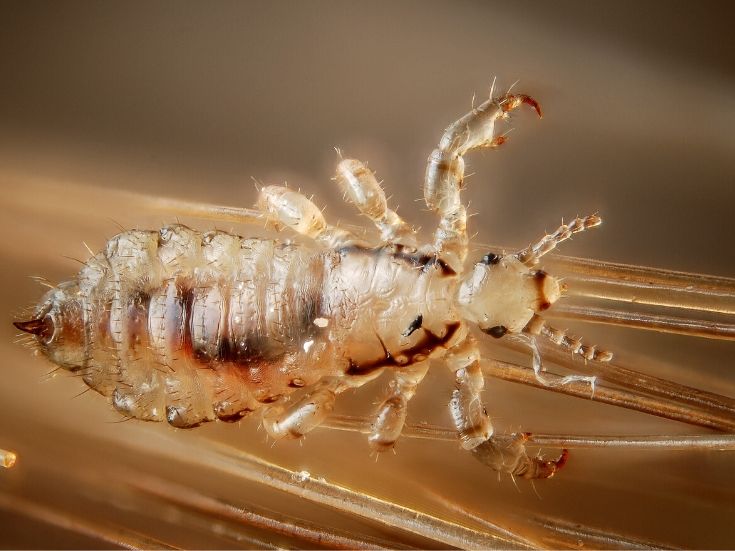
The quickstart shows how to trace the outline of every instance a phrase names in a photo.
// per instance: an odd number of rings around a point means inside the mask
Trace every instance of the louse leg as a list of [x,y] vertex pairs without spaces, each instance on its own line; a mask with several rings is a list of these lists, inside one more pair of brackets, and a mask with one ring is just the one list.
[[467,216],[466,210],[460,199],[464,175],[464,155],[471,150],[479,148],[496,148],[506,141],[505,136],[494,136],[495,120],[508,118],[508,112],[524,104],[531,105],[541,117],[541,110],[539,104],[529,96],[508,93],[498,98],[491,98],[456,121],[445,130],[438,146],[429,157],[425,176],[424,195],[428,208],[440,216],[439,225],[435,233],[434,244],[435,250],[444,256],[454,257],[457,269],[461,267],[467,255],[468,241],[466,226]]
[[550,478],[566,464],[569,453],[565,448],[559,457],[553,460],[547,460],[539,456],[529,457],[526,451],[526,443],[531,436],[528,432],[504,436],[495,436],[472,449],[473,454],[479,461],[497,471],[507,473],[513,476],[528,479],[545,479]]
[[368,440],[372,449],[379,452],[386,451],[393,448],[403,429],[406,419],[408,402],[412,399],[418,386],[428,371],[429,361],[423,361],[394,372],[394,376],[389,385],[389,394],[378,409],[373,422]]
[[283,186],[266,186],[261,188],[256,206],[277,222],[300,234],[321,242],[331,248],[361,241],[349,231],[337,228],[327,223],[320,209],[310,200],[300,193]]
[[350,388],[356,388],[380,376],[382,369],[378,369],[368,375],[358,376],[331,376],[323,378],[312,386],[303,390],[305,392],[292,403],[274,404],[266,408],[263,413],[263,424],[265,429],[271,437],[278,439],[286,437],[291,438],[301,438],[318,426],[330,415],[333,410],[337,395]]
[[463,342],[450,349],[445,356],[445,361],[450,369],[455,373],[457,387],[453,392],[450,404],[450,412],[455,426],[458,432],[461,445],[464,449],[471,450],[492,436],[493,428],[481,399],[480,394],[484,386],[484,379],[480,366],[480,352],[476,341],[473,336],[468,336]]
[[517,435],[503,436],[494,435],[493,428],[481,399],[480,393],[484,385],[484,380],[480,365],[481,356],[477,343],[471,335],[466,340],[448,351],[445,360],[450,368],[454,370],[457,384],[450,403],[450,411],[463,448],[472,451],[475,458],[497,471],[529,479],[550,478],[566,461],[568,451],[564,450],[561,457],[555,460],[546,460],[541,457],[529,458],[526,452],[525,443],[530,435],[525,433]]
[[326,377],[318,382],[306,391],[301,397],[291,404],[275,404],[266,408],[263,413],[263,425],[268,434],[272,437],[278,439],[286,437],[291,438],[300,438],[315,428],[329,416],[333,410],[337,394],[342,390],[343,384],[340,378],[332,377]]
[[529,267],[535,266],[538,262],[540,258],[551,251],[562,242],[571,238],[573,234],[584,231],[590,228],[598,226],[603,222],[599,216],[593,215],[582,218],[577,218],[568,224],[562,224],[554,233],[546,235],[536,243],[520,251],[516,255],[519,260]]
[[346,199],[356,206],[358,210],[372,221],[381,233],[381,238],[384,242],[414,245],[416,241],[415,232],[397,213],[388,207],[384,191],[371,170],[361,161],[353,159],[344,159],[338,165],[336,179],[345,194]]

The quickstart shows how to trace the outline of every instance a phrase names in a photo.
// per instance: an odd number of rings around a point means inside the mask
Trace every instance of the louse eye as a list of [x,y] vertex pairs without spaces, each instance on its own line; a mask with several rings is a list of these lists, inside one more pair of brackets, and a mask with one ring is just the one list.
[[504,336],[507,332],[507,328],[502,325],[498,325],[487,329],[483,329],[483,332],[495,338],[500,338]]
[[500,260],[500,256],[494,253],[490,252],[483,256],[482,260],[481,261],[482,263],[488,265],[492,265],[497,264]]

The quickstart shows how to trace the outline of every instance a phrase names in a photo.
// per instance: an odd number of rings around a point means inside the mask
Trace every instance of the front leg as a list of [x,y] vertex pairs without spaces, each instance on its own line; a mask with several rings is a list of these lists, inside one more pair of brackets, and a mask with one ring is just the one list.
[[444,360],[455,375],[457,388],[453,391],[451,400],[449,405],[452,418],[459,435],[461,445],[464,449],[471,450],[489,439],[493,433],[493,428],[481,398],[481,392],[484,386],[484,379],[480,366],[480,353],[475,339],[470,335],[465,340],[448,351]]
[[528,96],[508,93],[498,98],[491,98],[459,119],[447,128],[440,141],[438,148],[434,150],[429,158],[425,176],[424,195],[428,208],[439,215],[440,219],[435,235],[434,246],[437,252],[451,259],[460,268],[466,257],[468,244],[466,224],[467,218],[466,209],[462,204],[460,198],[464,175],[464,155],[471,150],[479,148],[495,148],[507,141],[505,136],[494,136],[494,127],[496,119],[506,119],[508,112],[525,103],[533,107],[540,117],[542,113],[537,102]]
[[481,399],[480,393],[484,385],[484,380],[480,367],[480,353],[475,339],[470,335],[465,341],[449,350],[445,358],[448,365],[455,373],[457,388],[453,393],[450,403],[450,411],[463,448],[471,451],[476,459],[495,470],[528,479],[538,479],[549,478],[565,464],[568,454],[566,449],[557,460],[546,460],[541,457],[530,458],[527,454],[525,444],[528,438],[527,434],[504,436],[493,434],[493,428]]

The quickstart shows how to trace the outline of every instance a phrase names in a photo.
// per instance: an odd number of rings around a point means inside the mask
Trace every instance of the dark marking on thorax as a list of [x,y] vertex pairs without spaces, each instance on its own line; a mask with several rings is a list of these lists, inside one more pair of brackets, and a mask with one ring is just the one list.
[[408,327],[402,334],[402,336],[407,337],[412,334],[422,326],[423,320],[423,315],[419,314],[411,323]]
[[490,265],[496,265],[500,262],[501,258],[500,256],[494,253],[490,252],[483,256],[481,260],[482,263],[489,266]]
[[544,291],[544,285],[548,275],[545,271],[541,270],[537,270],[534,274],[534,280],[536,284],[537,288],[538,295],[540,299],[539,310],[543,311],[549,308],[551,304],[546,295]]
[[377,257],[384,254],[405,263],[412,268],[417,268],[426,273],[432,268],[437,267],[442,277],[451,277],[457,275],[456,271],[437,255],[420,254],[414,249],[401,244],[389,244],[384,246],[375,248],[369,248],[357,245],[352,245],[341,248],[337,251],[342,257],[356,253],[361,253]]
[[455,322],[446,325],[446,330],[444,335],[440,336],[427,329],[423,329],[423,335],[419,341],[413,346],[407,349],[401,350],[395,358],[386,348],[382,342],[385,357],[374,361],[358,364],[351,359],[349,361],[349,367],[345,374],[350,375],[364,375],[381,368],[388,367],[404,367],[424,360],[436,349],[440,347],[446,348],[446,344],[451,340],[461,325],[461,322]]

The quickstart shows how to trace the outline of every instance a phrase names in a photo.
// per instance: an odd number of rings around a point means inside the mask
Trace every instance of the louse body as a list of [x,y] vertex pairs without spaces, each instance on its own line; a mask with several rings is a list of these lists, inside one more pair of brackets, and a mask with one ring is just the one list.
[[[369,249],[353,246],[327,250],[305,244],[257,238],[247,239],[223,232],[200,233],[178,224],[162,228],[159,232],[127,231],[109,240],[105,251],[89,260],[76,280],[50,291],[41,308],[47,325],[41,336],[48,340],[47,353],[53,362],[73,370],[84,369],[82,378],[92,388],[111,398],[115,408],[129,417],[168,422],[177,427],[191,427],[212,419],[236,420],[265,404],[273,404],[300,387],[310,387],[322,379],[350,377],[356,385],[379,374],[381,367],[414,364],[453,344],[462,334],[446,278],[457,276],[441,263],[387,248]],[[417,317],[420,303],[424,323],[409,335],[402,335]],[[300,436],[297,425],[288,425],[294,436]]]
[[267,432],[275,437],[302,437],[329,416],[338,393],[360,386],[389,369],[392,374],[387,396],[376,412],[369,443],[378,451],[392,448],[404,425],[408,404],[433,359],[442,360],[455,374],[456,386],[448,406],[462,446],[494,469],[527,478],[549,478],[564,464],[566,453],[552,461],[526,455],[523,436],[501,448],[493,438],[493,429],[480,397],[484,382],[480,368],[480,354],[473,327],[497,339],[509,334],[525,340],[533,351],[537,376],[544,381],[534,339],[547,338],[588,360],[607,361],[612,356],[548,326],[539,315],[561,296],[558,280],[536,268],[538,259],[572,234],[601,223],[596,216],[577,219],[522,251],[502,256],[490,252],[473,265],[465,266],[468,244],[465,209],[460,200],[465,153],[479,147],[497,147],[506,140],[495,135],[495,121],[525,102],[541,114],[538,104],[528,96],[509,93],[487,101],[450,126],[429,158],[424,189],[426,204],[440,217],[433,243],[417,246],[414,232],[390,207],[372,172],[358,160],[342,159],[336,175],[349,201],[374,222],[381,234],[380,243],[369,243],[327,223],[318,208],[303,195],[283,187],[262,187],[258,207],[267,221],[296,233],[295,239],[244,238],[220,231],[200,233],[178,224],[155,231],[128,230],[110,239],[104,250],[88,260],[76,278],[48,292],[29,321],[15,323],[18,328],[35,336],[39,347],[54,363],[80,374],[87,385],[109,398],[116,409],[128,417],[167,422],[183,428],[214,420],[235,421],[259,409]]

